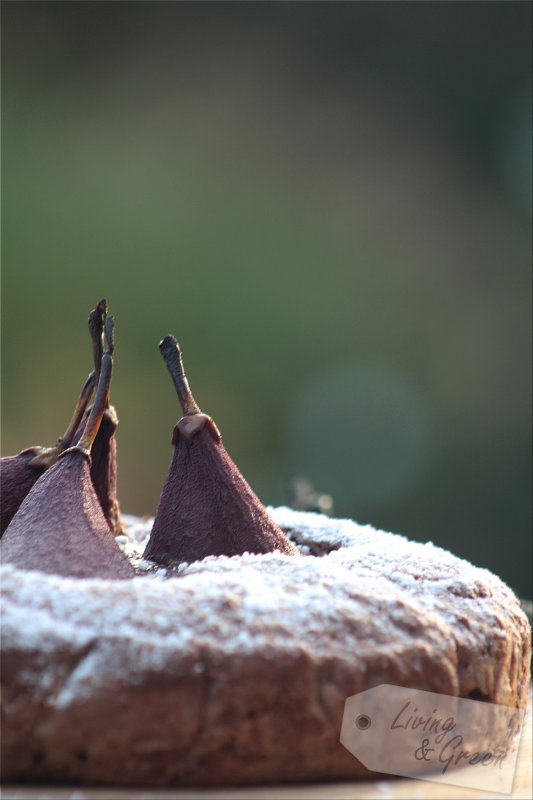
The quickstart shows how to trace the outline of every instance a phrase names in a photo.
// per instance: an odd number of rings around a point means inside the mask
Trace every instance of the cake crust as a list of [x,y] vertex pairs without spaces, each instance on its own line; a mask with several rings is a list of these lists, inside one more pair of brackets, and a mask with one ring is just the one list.
[[[338,742],[345,698],[383,682],[525,708],[529,681],[530,629],[515,595],[497,577],[430,544],[420,544],[349,521],[282,509],[271,509],[272,516],[304,556],[299,559],[277,553],[209,558],[184,566],[171,577],[163,570],[126,581],[76,580],[2,567],[2,762],[4,779],[142,786],[203,785],[236,785],[365,777],[371,774]],[[132,537],[124,546],[133,553]]]

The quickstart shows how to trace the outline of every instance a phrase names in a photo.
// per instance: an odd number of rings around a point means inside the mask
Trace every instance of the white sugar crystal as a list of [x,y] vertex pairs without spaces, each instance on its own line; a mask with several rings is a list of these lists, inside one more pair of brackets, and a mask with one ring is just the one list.
[[137,565],[137,569],[142,572],[150,570],[151,568],[155,566],[154,562],[147,560],[141,560]]

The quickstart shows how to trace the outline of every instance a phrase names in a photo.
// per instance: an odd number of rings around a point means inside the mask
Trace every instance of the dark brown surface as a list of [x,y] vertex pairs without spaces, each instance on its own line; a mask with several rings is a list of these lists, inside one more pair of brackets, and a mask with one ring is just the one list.
[[[101,424],[91,449],[91,479],[101,506],[109,526],[115,535],[123,533],[123,524],[120,514],[120,508],[117,496],[117,446],[115,433],[118,427],[118,418],[114,406],[108,406],[103,413]],[[87,420],[87,416],[82,422],[74,438],[74,444],[78,443],[84,431]]]
[[120,513],[120,508],[117,496],[117,443],[115,433],[118,426],[118,420],[114,406],[109,406],[104,413],[100,427],[91,451],[91,479],[104,514],[113,533],[117,535],[123,533],[123,525]]
[[[338,781],[291,784],[237,788],[180,788],[166,789],[99,787],[90,787],[78,784],[69,786],[47,785],[12,785],[3,787],[2,800],[97,800],[392,800],[413,800],[484,800],[495,795],[479,790],[433,782],[426,780],[399,779],[391,774],[378,779],[363,781]],[[530,695],[527,714],[520,743],[512,792],[508,795],[496,795],[509,800],[530,800],[533,795],[533,779],[532,704]]]
[[4,533],[23,500],[44,471],[46,467],[32,467],[30,463],[42,448],[29,448],[14,456],[10,456],[0,459],[0,537]]
[[78,784],[69,786],[47,785],[12,785],[3,787],[2,800],[97,800],[392,800],[468,800],[486,800],[489,796],[510,800],[530,800],[533,795],[533,781],[532,704],[530,695],[527,714],[521,739],[512,791],[509,795],[495,795],[480,790],[431,782],[427,780],[399,779],[392,775],[368,781],[338,781],[290,784],[236,788],[180,788],[166,789],[99,787],[90,787]]
[[135,573],[129,562],[117,545],[104,517],[90,478],[89,458],[83,451],[72,448],[59,457],[58,461],[35,484],[24,500],[4,534],[0,543],[1,561],[25,569],[66,576],[85,577],[129,578]]
[[86,380],[79,397],[70,423],[64,434],[54,447],[45,448],[38,446],[25,449],[18,454],[0,459],[0,491],[1,523],[0,536],[3,534],[27,494],[44,471],[56,461],[59,454],[69,447],[78,429],[96,382],[96,375],[93,371]]
[[197,561],[209,555],[240,555],[246,552],[265,553],[277,550],[290,555],[297,555],[297,550],[270,517],[208,424],[188,440],[179,432],[179,422],[174,429],[174,454],[163,489],[152,532],[144,557],[164,566],[173,563]]

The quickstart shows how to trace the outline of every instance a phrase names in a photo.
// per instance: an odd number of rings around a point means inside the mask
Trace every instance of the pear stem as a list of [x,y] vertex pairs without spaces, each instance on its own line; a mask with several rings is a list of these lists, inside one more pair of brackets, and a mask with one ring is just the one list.
[[105,323],[104,330],[106,345],[106,351],[112,356],[114,352],[114,347],[115,343],[114,338],[114,315],[110,315],[106,317]]
[[[113,314],[105,317],[104,334],[106,348],[106,352],[112,357],[114,353],[115,341],[114,335],[115,325]],[[106,404],[106,409],[109,408],[109,392],[108,392]]]
[[66,431],[60,438],[57,445],[58,452],[61,452],[70,446],[83,417],[94,388],[97,382],[97,375],[95,370],[88,377],[83,387],[75,407],[72,418]]
[[188,416],[200,413],[200,409],[195,401],[191,391],[186,377],[184,371],[181,353],[178,343],[174,336],[169,335],[162,340],[159,345],[160,352],[163,357],[176,389],[179,401],[183,411],[184,416]]
[[103,353],[103,336],[106,323],[107,309],[107,300],[104,298],[97,303],[93,310],[89,313],[88,324],[92,341],[94,362],[96,375],[98,381],[100,370],[100,366]]
[[77,447],[90,451],[99,429],[104,412],[107,406],[111,380],[113,364],[113,359],[109,353],[104,353],[102,357],[99,381],[94,401],[83,433],[78,443]]
[[30,463],[30,466],[37,468],[47,468],[53,465],[61,453],[70,447],[75,434],[79,426],[86,411],[87,406],[97,381],[96,372],[92,371],[86,380],[79,397],[71,420],[68,427],[63,436],[59,437],[57,444],[52,447],[42,449]]

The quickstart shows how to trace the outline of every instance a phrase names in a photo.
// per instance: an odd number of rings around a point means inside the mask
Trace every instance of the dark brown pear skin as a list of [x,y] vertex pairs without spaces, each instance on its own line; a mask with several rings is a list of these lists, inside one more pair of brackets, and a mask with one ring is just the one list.
[[43,448],[33,447],[24,450],[16,455],[0,458],[0,536],[2,536],[19,508],[23,500],[46,469],[46,466],[32,466],[31,462],[42,452]]
[[[277,550],[295,556],[299,553],[271,518],[224,448],[216,427],[209,417],[198,414],[182,418],[175,427],[173,437],[174,453],[161,496],[150,538],[143,557],[162,565],[196,561],[211,555],[235,556],[245,553],[267,553]],[[203,423],[189,436],[186,429],[194,427],[196,418],[204,418]]]
[[52,447],[35,446],[26,449],[14,456],[5,457],[0,460],[0,490],[1,524],[0,537],[3,534],[24,498],[46,469],[56,462],[58,456],[70,446],[77,432],[96,382],[96,373],[92,372],[86,380],[77,401],[71,421],[66,431],[58,440],[57,444]]
[[90,476],[90,457],[87,451],[78,447],[73,447],[63,453],[36,483],[23,501],[0,542],[0,562],[11,564],[17,568],[76,578],[93,578],[126,579],[134,576],[134,569],[117,544],[104,516]]
[[115,434],[118,424],[118,419],[114,406],[109,406],[104,413],[101,425],[91,451],[91,476],[94,487],[105,517],[114,535],[123,534],[125,530],[121,516],[119,503],[117,499],[117,442]]
[[[118,426],[118,418],[114,406],[108,406],[105,410],[99,430],[91,450],[91,476],[94,488],[107,521],[114,535],[124,534],[125,529],[120,513],[120,508],[117,496],[117,443],[115,433]],[[85,420],[78,430],[73,442],[78,443],[84,428]]]

